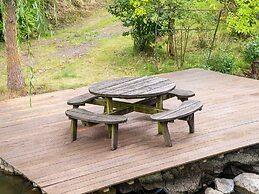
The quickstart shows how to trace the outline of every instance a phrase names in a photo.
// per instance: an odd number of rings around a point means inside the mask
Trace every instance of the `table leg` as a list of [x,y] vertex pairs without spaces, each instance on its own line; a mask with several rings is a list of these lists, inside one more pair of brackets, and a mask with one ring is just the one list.
[[[106,113],[108,114],[112,113],[113,109],[113,103],[112,98],[108,97],[105,98],[106,102]],[[112,134],[112,126],[110,125],[108,125],[108,130],[109,138],[111,138]]]
[[[163,96],[158,96],[156,99],[156,108],[161,109],[163,109]],[[163,134],[163,126],[162,128],[161,123],[158,122],[158,134],[161,135]]]

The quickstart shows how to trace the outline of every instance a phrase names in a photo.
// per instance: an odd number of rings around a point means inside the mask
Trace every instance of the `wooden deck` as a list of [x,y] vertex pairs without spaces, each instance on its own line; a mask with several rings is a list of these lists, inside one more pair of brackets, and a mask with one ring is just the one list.
[[[219,154],[232,151],[240,148],[259,143],[259,81],[243,78],[197,69],[161,75],[175,81],[178,88],[192,90],[196,92],[194,99],[200,99],[204,104],[204,109],[196,114],[196,133],[189,135],[187,123],[180,121],[169,125],[170,132],[173,140],[173,147],[164,147],[163,136],[157,136],[156,123],[150,121],[148,115],[137,113],[128,114],[128,122],[120,125],[119,136],[119,148],[115,151],[110,151],[110,141],[107,137],[107,132],[102,124],[91,128],[81,127],[78,132],[79,139],[71,144],[70,139],[69,121],[63,112],[68,108],[66,104],[67,99],[86,92],[88,88],[82,88],[75,90],[68,90],[33,96],[33,109],[29,108],[29,102],[27,97],[0,102],[0,156],[40,186],[48,193],[52,194],[67,193],[81,193],[94,191],[148,174]],[[165,102],[165,107],[173,107],[180,102],[175,99],[171,99]],[[88,109],[102,112],[100,107],[89,105]]]

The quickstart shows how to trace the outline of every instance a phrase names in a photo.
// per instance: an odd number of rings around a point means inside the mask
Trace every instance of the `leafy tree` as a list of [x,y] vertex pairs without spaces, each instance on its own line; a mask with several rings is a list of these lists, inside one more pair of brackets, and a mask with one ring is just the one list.
[[157,24],[159,29],[168,28],[168,19],[173,15],[177,15],[174,13],[170,13],[168,16],[168,12],[162,12],[158,19],[158,8],[167,8],[169,7],[173,9],[176,8],[181,8],[184,3],[189,1],[185,0],[178,0],[174,1],[168,0],[113,0],[111,4],[108,8],[108,11],[120,19],[126,27],[131,27],[130,31],[123,34],[126,35],[131,35],[134,41],[134,46],[136,50],[141,51],[148,51],[152,49],[152,45],[155,40],[155,29]]
[[[7,70],[8,74],[7,85],[9,90],[14,91],[21,91],[23,87],[23,78],[21,70],[21,65],[19,52],[18,45],[18,37],[25,37],[27,38],[35,32],[39,32],[40,33],[46,31],[45,6],[45,0],[2,0],[1,9],[1,14],[3,23],[3,27],[6,51],[7,61]],[[19,21],[19,28],[18,26],[17,21]]]
[[23,86],[23,79],[21,69],[21,64],[20,59],[17,42],[17,28],[16,7],[16,2],[11,0],[3,0],[3,4],[5,9],[5,12],[1,12],[4,17],[5,30],[4,34],[5,38],[6,53],[7,57],[7,69],[8,75],[7,84],[8,88],[12,91],[18,91],[22,90]]
[[136,50],[140,51],[149,50],[153,41],[154,43],[154,34],[156,23],[157,15],[156,11],[158,6],[159,1],[153,0],[113,0],[112,4],[109,6],[108,11],[119,18],[123,23],[125,27],[131,27],[129,32],[124,33],[124,35],[131,35],[134,40],[134,46]]
[[236,8],[235,12],[230,12],[227,18],[228,23],[230,28],[236,33],[240,34],[249,35],[254,34],[256,31],[256,22],[257,24],[256,14],[258,13],[259,9],[259,1],[257,0],[235,0],[236,4]]
[[[159,36],[163,36],[163,35],[168,33],[168,31],[164,31],[164,29],[171,29],[168,35],[168,48],[170,54],[173,55],[173,31],[175,27],[177,20],[181,20],[189,15],[184,9],[189,9],[194,6],[197,0],[140,0],[113,0],[108,9],[108,11],[120,19],[126,27],[131,27],[129,31],[123,34],[126,35],[131,35],[134,41],[134,46],[137,51],[150,51],[155,41],[155,33],[156,25],[159,29],[163,29],[159,32]],[[197,19],[200,15],[192,16]],[[170,7],[170,11],[166,10]],[[160,13],[159,10],[163,10]]]

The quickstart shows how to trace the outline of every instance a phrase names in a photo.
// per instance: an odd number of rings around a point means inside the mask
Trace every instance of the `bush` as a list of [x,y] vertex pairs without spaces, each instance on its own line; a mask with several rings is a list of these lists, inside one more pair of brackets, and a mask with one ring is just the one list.
[[250,63],[254,62],[255,60],[259,59],[259,38],[258,36],[255,40],[247,44],[247,46],[244,53],[245,60]]
[[[155,41],[155,33],[156,25],[158,29],[168,28],[168,18],[175,19],[180,16],[179,11],[189,0],[176,1],[166,0],[113,0],[111,4],[109,5],[108,10],[109,12],[117,17],[122,21],[124,26],[131,27],[129,32],[124,33],[124,35],[131,35],[134,41],[134,46],[137,51],[150,51],[154,45]],[[158,16],[158,7],[163,8],[167,8],[171,7],[173,9],[179,9],[178,11],[170,11],[173,13],[168,13],[168,11],[162,11]],[[159,36],[163,36],[164,32],[160,31]]]
[[113,0],[112,4],[108,7],[108,11],[112,14],[119,18],[123,23],[123,25],[127,27],[131,27],[130,31],[123,35],[131,35],[134,41],[134,46],[136,50],[140,51],[144,51],[149,50],[152,44],[155,40],[154,34],[156,25],[157,13],[157,9],[159,1],[153,0],[148,1],[134,0],[136,1],[130,0]]
[[213,56],[212,57],[209,62],[206,66],[209,70],[216,71],[223,73],[232,74],[234,69],[236,65],[235,64],[234,57],[229,53],[224,50],[221,50]]

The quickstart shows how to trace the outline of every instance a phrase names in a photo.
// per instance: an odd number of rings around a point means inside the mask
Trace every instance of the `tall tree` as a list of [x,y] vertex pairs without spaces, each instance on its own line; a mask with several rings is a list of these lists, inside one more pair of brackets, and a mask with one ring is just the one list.
[[[46,17],[49,12],[46,12],[47,7],[45,6],[50,4],[50,0],[0,0],[1,15],[4,23],[4,36],[6,49],[7,63],[7,71],[8,75],[7,84],[9,90],[14,91],[21,91],[23,87],[23,82],[24,82],[22,74],[18,43],[17,42],[18,36],[20,40],[26,37],[29,38],[30,36],[41,35],[45,34],[48,30],[48,22]],[[56,0],[53,0],[54,12],[54,16],[56,20]]]
[[21,65],[18,47],[17,38],[17,29],[16,8],[16,1],[14,0],[3,0],[4,5],[5,9],[4,17],[5,27],[5,44],[6,48],[7,64],[7,70],[8,74],[7,85],[9,90],[14,91],[18,91],[22,90],[23,86],[23,78],[21,70]]

